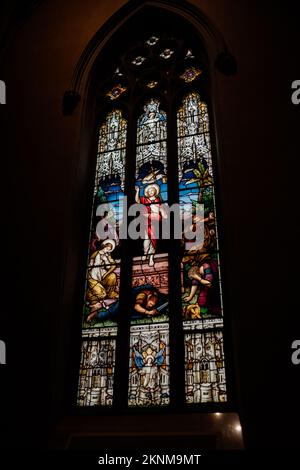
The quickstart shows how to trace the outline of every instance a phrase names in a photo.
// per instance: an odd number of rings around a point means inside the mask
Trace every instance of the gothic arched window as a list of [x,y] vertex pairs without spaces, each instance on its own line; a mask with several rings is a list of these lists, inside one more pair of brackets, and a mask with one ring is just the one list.
[[81,359],[77,405],[123,408],[188,406],[227,403],[227,397],[223,339],[223,311],[216,208],[215,152],[213,124],[211,117],[211,89],[207,56],[199,40],[190,33],[186,36],[175,25],[168,31],[157,24],[153,31],[143,31],[141,27],[131,31],[125,47],[117,37],[107,53],[103,52],[94,72],[97,114],[96,133],[98,142],[83,311]]

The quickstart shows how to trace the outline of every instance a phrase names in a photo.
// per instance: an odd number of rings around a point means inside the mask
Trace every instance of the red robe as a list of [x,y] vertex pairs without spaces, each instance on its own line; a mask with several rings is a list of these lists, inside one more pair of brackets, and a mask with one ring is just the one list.
[[[147,230],[148,236],[155,250],[157,246],[157,240],[159,235],[158,230],[157,221],[158,223],[161,219],[161,214],[159,213],[152,212],[151,208],[151,204],[156,204],[160,209],[161,203],[161,201],[159,197],[157,197],[153,200],[149,198],[145,197],[140,197],[140,202],[146,206],[147,212]],[[152,223],[152,221],[154,222],[156,223]]]

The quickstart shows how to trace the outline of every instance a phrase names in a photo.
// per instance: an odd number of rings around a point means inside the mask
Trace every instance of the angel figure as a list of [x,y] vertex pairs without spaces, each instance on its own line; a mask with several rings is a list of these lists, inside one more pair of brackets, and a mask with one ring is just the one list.
[[142,354],[133,346],[134,364],[140,376],[140,392],[139,397],[140,401],[144,401],[151,402],[153,399],[153,394],[158,391],[158,368],[164,365],[165,359],[165,350],[166,349],[165,345],[157,352],[149,346]]

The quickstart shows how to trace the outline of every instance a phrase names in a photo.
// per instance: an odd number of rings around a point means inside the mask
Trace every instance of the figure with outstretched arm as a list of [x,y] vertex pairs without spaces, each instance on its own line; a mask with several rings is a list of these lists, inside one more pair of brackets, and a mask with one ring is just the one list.
[[145,226],[143,249],[145,258],[149,255],[149,266],[154,266],[154,253],[156,252],[158,235],[159,235],[159,222],[163,216],[166,219],[167,215],[161,203],[160,195],[160,188],[158,184],[154,183],[146,186],[144,190],[144,196],[140,196],[140,190],[139,186],[135,186],[135,199],[136,203],[145,205],[146,209],[145,217],[146,217],[144,228]]

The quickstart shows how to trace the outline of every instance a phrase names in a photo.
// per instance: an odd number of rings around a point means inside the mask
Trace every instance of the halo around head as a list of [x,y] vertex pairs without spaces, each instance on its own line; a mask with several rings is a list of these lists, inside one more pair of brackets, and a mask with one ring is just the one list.
[[151,184],[150,184],[145,187],[144,192],[145,196],[148,197],[149,197],[149,191],[152,189],[156,190],[155,191],[155,196],[157,196],[159,194],[160,190],[159,185],[155,183]]
[[116,243],[114,239],[107,239],[105,240],[101,243],[101,247],[105,247],[104,246],[109,244],[111,245],[111,249],[108,251],[110,252],[114,250],[116,245]]

